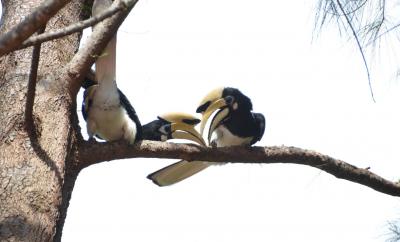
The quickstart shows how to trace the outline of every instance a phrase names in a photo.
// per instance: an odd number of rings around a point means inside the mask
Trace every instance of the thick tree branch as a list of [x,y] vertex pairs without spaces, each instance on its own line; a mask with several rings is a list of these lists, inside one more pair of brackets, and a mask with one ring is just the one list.
[[143,157],[144,158],[159,158],[193,160],[216,162],[241,163],[282,163],[308,165],[317,168],[333,175],[338,178],[347,180],[367,186],[377,191],[394,196],[400,196],[400,184],[389,181],[371,172],[367,169],[358,168],[343,161],[312,151],[299,148],[282,146],[276,147],[233,147],[213,148],[187,144],[179,144],[164,142],[146,141],[142,141],[133,146],[130,146],[122,142],[103,143],[85,142],[81,144],[78,156],[80,161],[80,168],[86,167],[92,164],[118,159]]
[[97,16],[94,16],[86,20],[73,24],[62,29],[57,30],[39,35],[31,37],[24,42],[18,49],[22,49],[36,44],[41,43],[59,38],[81,31],[86,28],[90,27],[103,20],[110,17],[119,11],[123,10],[127,7],[123,1],[119,1],[118,4],[112,6],[101,14]]
[[[87,41],[84,47],[80,49],[71,61],[68,66],[65,78],[70,85],[69,91],[72,96],[76,96],[76,95],[79,90],[83,78],[88,72],[98,56],[100,56],[103,50],[111,39],[115,34],[120,26],[131,10],[136,4],[139,0],[124,0],[126,8],[118,12],[111,17],[107,19],[102,22],[102,26],[94,30],[92,34]],[[112,6],[119,5],[120,0],[116,0]]]
[[12,51],[17,49],[22,43],[40,28],[44,26],[50,18],[56,14],[59,10],[67,4],[71,0],[46,0],[36,9],[32,13],[27,16],[17,25],[9,31],[0,37],[0,57]]

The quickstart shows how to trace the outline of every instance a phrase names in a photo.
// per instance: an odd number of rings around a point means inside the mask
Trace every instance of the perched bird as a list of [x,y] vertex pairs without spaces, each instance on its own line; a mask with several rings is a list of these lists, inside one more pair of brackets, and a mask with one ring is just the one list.
[[182,139],[191,140],[199,144],[205,145],[204,141],[200,134],[196,131],[194,127],[201,122],[201,120],[190,114],[175,112],[177,113],[169,113],[162,115],[158,116],[156,120],[150,122],[150,123],[143,125],[142,130],[142,137],[144,140],[165,141],[171,139]]
[[[211,145],[219,147],[240,145],[242,146],[254,144],[262,138],[265,128],[265,119],[263,114],[252,112],[252,101],[238,89],[229,87],[224,88],[218,88],[209,93],[202,101],[196,111],[197,113],[201,113],[203,117],[201,122],[200,133],[203,134],[204,128],[211,115],[217,110],[219,111],[214,116],[210,124],[208,135],[208,141]],[[213,140],[211,140],[213,133],[215,135]]]
[[[143,139],[148,140],[165,141],[171,139],[183,139],[190,140],[205,146],[205,143],[202,137],[194,127],[199,124],[201,120],[192,115],[183,113],[169,113],[164,115],[158,116],[158,119],[151,122],[143,126]],[[160,186],[165,186],[170,185],[186,178],[208,167],[208,164],[201,162],[195,162],[197,161],[190,162],[183,160],[181,160],[157,171],[147,176],[147,178],[151,180],[156,184]]]
[[[95,136],[108,141],[113,141],[123,139],[127,141],[131,144],[137,140],[141,139],[141,132],[142,128],[138,117],[134,109],[124,94],[117,88],[116,79],[116,34],[109,42],[102,55],[97,58],[96,63],[95,75],[96,83],[92,80],[85,80],[83,87],[86,88],[84,95],[84,100],[82,104],[82,112],[87,124],[87,130],[90,141]],[[93,4],[92,13],[93,16],[99,14],[113,3],[109,0],[95,0]],[[93,28],[99,27],[100,23]]]
[[[220,147],[227,146],[249,146],[260,140],[264,134],[265,126],[265,119],[263,115],[259,113],[253,113],[251,100],[236,88],[225,87],[227,88],[219,88],[212,91],[202,100],[196,112],[203,114],[200,130],[202,135],[207,122],[213,113],[215,114],[210,124],[210,128],[208,134],[208,142],[214,146]],[[167,185],[171,185],[184,179],[208,167],[213,163],[197,161],[187,162],[182,161],[161,169],[163,176],[168,176],[168,184],[154,182],[160,186]],[[150,176],[153,181],[157,181],[157,171]],[[213,141],[210,137],[214,137]]]

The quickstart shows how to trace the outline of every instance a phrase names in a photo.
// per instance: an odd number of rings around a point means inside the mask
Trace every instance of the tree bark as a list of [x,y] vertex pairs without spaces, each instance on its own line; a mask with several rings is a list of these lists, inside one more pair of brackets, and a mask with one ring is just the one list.
[[[70,196],[77,174],[76,170],[72,168],[70,154],[74,154],[79,132],[75,132],[76,126],[76,110],[75,97],[70,96],[67,83],[60,79],[60,70],[71,60],[79,45],[80,34],[74,34],[65,38],[45,43],[42,47],[36,90],[36,95],[33,109],[34,131],[31,135],[25,130],[24,115],[28,80],[31,62],[32,47],[14,52],[0,58],[0,119],[3,123],[0,127],[0,241],[56,241],[61,239],[61,229],[63,225]],[[3,34],[39,5],[39,1],[27,0],[3,1],[4,12],[0,34]],[[69,3],[48,22],[46,30],[63,28],[82,19],[83,2],[76,0]]]
[[353,182],[369,187],[379,192],[394,196],[400,196],[400,183],[388,180],[370,171],[370,168],[360,168],[338,159],[310,150],[303,149],[295,147],[282,146],[260,147],[255,146],[251,147],[241,146],[221,147],[217,148],[207,147],[191,144],[176,144],[167,142],[149,141],[141,141],[132,146],[125,143],[127,142],[104,142],[100,143],[86,142],[80,143],[78,152],[79,166],[82,168],[105,161],[138,157],[151,158],[181,159],[189,161],[202,161],[232,163],[241,163],[272,164],[276,163],[305,165],[319,169],[331,174],[340,179],[344,179]]

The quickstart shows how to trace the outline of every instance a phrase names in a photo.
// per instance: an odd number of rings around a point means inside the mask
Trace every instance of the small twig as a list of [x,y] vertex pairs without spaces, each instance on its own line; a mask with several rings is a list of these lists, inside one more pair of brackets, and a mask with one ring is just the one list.
[[38,30],[43,27],[44,27],[48,20],[53,16],[63,7],[71,0],[46,0],[33,12],[27,16],[18,24],[6,33],[0,36],[0,57],[10,52],[15,50],[28,38]]
[[[33,109],[35,96],[37,77],[39,63],[40,57],[41,43],[37,44],[33,47],[31,62],[31,65],[28,83],[28,87],[25,108],[25,127],[27,131],[30,135],[34,134],[34,130]],[[38,34],[44,33],[45,27],[44,27],[38,30]]]
[[358,36],[351,22],[342,5],[339,0],[337,0],[337,3],[347,22],[352,31],[352,32],[357,44],[363,60],[364,65],[366,69],[369,86],[370,91],[373,102],[375,103],[376,101],[374,97],[373,89],[372,88],[370,74],[368,65],[362,47],[358,38]]
[[30,38],[23,42],[22,46],[18,47],[18,49],[22,49],[33,45],[38,43],[42,43],[48,41],[66,36],[82,30],[89,27],[94,25],[103,20],[110,17],[116,13],[126,8],[126,6],[123,1],[119,1],[117,5],[113,5],[98,16],[94,16],[86,20],[73,24],[62,29],[50,32],[35,36],[30,37]]
[[170,143],[168,142],[143,141],[137,143],[133,146],[129,146],[124,142],[99,143],[85,141],[80,144],[78,153],[79,169],[105,161],[129,158],[156,158],[177,159],[217,162],[270,164],[274,163],[297,164],[305,165],[317,168],[333,175],[338,178],[361,184],[369,187],[379,192],[394,196],[400,196],[400,184],[385,179],[377,175],[366,169],[357,167],[345,162],[320,153],[295,147],[280,146],[276,147],[247,147],[239,146],[214,148],[195,145]]
[[369,41],[366,45],[368,46],[372,44],[385,35],[397,28],[400,27],[400,23],[398,24],[397,24],[388,29],[384,32],[376,36],[373,40]]

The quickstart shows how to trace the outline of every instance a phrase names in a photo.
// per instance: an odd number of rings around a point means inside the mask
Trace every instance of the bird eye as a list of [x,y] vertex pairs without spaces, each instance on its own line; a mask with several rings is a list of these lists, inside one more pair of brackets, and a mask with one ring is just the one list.
[[227,96],[223,99],[225,99],[225,101],[228,105],[232,105],[234,101],[235,100],[233,96]]
[[171,125],[169,124],[167,124],[162,126],[158,129],[160,133],[167,135],[171,133]]

